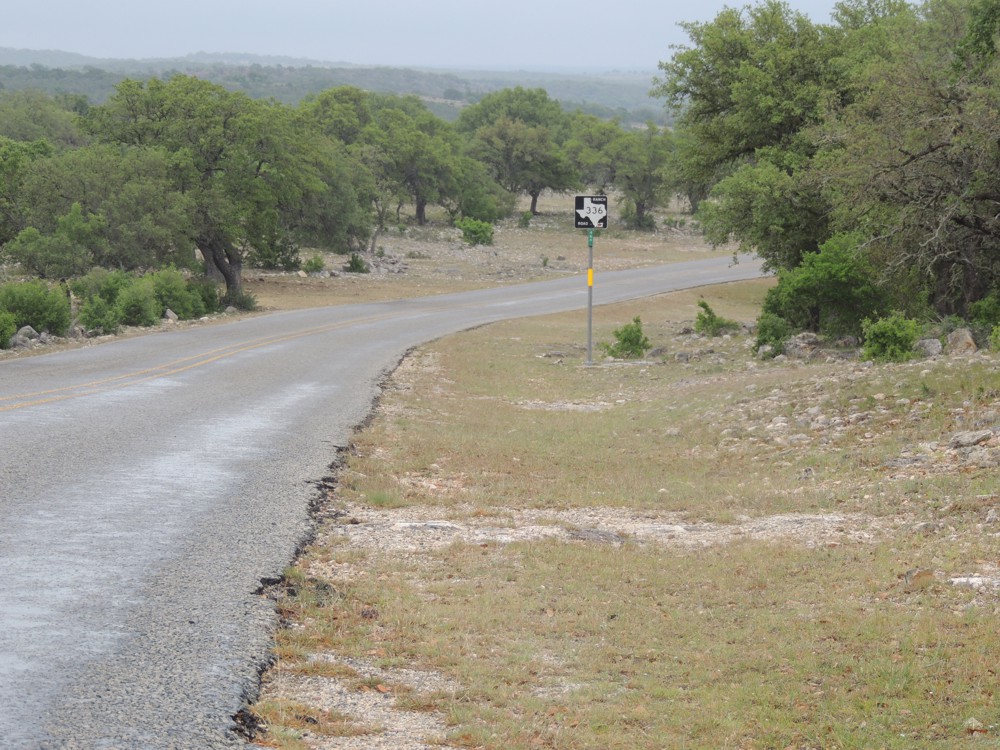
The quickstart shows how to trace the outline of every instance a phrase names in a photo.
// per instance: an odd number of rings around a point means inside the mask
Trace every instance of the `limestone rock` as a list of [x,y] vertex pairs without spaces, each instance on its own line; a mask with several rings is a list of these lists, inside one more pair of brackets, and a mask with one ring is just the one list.
[[947,340],[946,352],[950,355],[975,354],[978,349],[970,330],[966,328],[960,328],[953,331],[948,335]]

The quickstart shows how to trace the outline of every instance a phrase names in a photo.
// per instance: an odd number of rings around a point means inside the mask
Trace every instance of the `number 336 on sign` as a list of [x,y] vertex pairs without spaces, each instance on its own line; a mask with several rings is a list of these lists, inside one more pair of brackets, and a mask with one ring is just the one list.
[[603,195],[596,196],[575,196],[575,227],[588,229],[607,228],[608,209],[607,204],[607,196]]

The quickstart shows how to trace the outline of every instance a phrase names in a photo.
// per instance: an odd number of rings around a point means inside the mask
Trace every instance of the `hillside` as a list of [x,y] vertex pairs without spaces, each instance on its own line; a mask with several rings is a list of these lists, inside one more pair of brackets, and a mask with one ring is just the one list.
[[603,117],[619,117],[623,123],[666,122],[662,103],[649,97],[654,71],[614,71],[599,73],[567,73],[563,72],[438,70],[375,66],[359,66],[348,63],[243,54],[217,54],[201,53],[180,58],[129,60],[100,59],[66,52],[0,48],[0,90],[36,89],[51,94],[82,94],[95,103],[103,102],[123,78],[165,77],[179,73],[201,77],[259,98],[272,98],[292,105],[311,95],[332,87],[348,85],[372,91],[422,97],[440,117],[452,119],[464,104],[476,101],[489,92],[511,87],[542,88],[569,110],[579,109]]

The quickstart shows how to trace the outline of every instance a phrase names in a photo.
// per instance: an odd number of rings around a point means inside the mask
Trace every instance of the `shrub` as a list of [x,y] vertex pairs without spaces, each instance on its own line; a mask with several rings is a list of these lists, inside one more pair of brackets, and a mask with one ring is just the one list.
[[115,313],[122,324],[136,326],[152,326],[158,323],[164,311],[156,296],[153,281],[150,277],[136,279],[129,285],[120,291],[115,306]]
[[969,316],[971,321],[977,326],[990,330],[994,327],[1000,324],[1000,292],[994,290],[986,297],[976,302],[972,303],[969,307]]
[[880,361],[903,362],[913,357],[913,348],[922,328],[917,320],[905,318],[898,312],[886,317],[873,320],[865,319],[862,324],[864,343],[862,353],[865,358]]
[[37,331],[61,336],[65,334],[71,324],[71,313],[69,300],[62,288],[51,288],[43,281],[30,281],[29,282],[9,284],[0,288],[0,310],[5,310],[13,316],[16,330],[28,324]]
[[697,304],[701,309],[696,317],[695,326],[696,331],[713,337],[718,336],[725,332],[738,329],[739,323],[735,321],[718,316],[712,309],[705,300],[699,300]]
[[13,314],[9,312],[0,310],[0,349],[4,349],[9,348],[11,338],[16,333],[17,329],[15,318]]
[[121,290],[131,284],[135,277],[120,270],[111,271],[101,268],[95,268],[85,275],[70,282],[70,288],[77,297],[85,301],[99,296],[107,302],[113,305],[116,301]]
[[222,297],[222,305],[231,306],[239,310],[248,311],[253,311],[257,309],[258,305],[257,299],[253,293],[241,289],[241,291],[235,294],[228,292]]
[[524,211],[520,216],[518,220],[518,226],[521,228],[529,228],[530,226],[533,215],[531,211]]
[[182,273],[176,269],[171,267],[155,272],[148,277],[152,283],[155,296],[160,306],[159,316],[162,316],[167,308],[171,309],[180,319],[189,319],[199,317],[205,313],[205,306],[200,294],[188,284]]
[[773,355],[783,354],[786,341],[794,334],[794,328],[783,318],[770,312],[764,312],[758,317],[756,325],[757,333],[754,350],[758,351],[764,346],[770,346]]
[[992,329],[989,339],[989,345],[991,350],[1000,352],[1000,323]]
[[874,271],[864,257],[857,252],[857,239],[851,235],[840,234],[835,236],[822,245],[819,252],[807,254],[799,267],[779,272],[778,285],[769,290],[764,301],[763,312],[779,316],[787,321],[794,330],[808,330],[835,335],[856,335],[860,333],[863,319],[881,316],[887,305],[887,295],[876,286]]
[[493,225],[487,222],[471,218],[464,218],[456,221],[455,226],[461,230],[463,235],[463,240],[470,245],[492,245],[493,241],[494,229]]
[[314,256],[306,260],[302,265],[302,270],[309,274],[322,272],[325,268],[325,264],[323,258],[320,256]]
[[201,300],[205,313],[211,313],[218,312],[222,307],[222,297],[220,294],[218,283],[206,277],[201,277],[188,280],[188,286]]
[[369,273],[370,270],[364,260],[357,252],[351,254],[346,268],[347,272],[354,273]]
[[116,333],[121,325],[121,321],[117,306],[109,302],[100,296],[94,296],[84,302],[80,309],[78,316],[79,322],[86,329],[92,331],[99,331],[106,334]]
[[301,263],[298,246],[292,242],[279,238],[272,241],[265,246],[253,248],[247,255],[247,264],[252,267],[275,270],[292,271],[299,270]]
[[614,331],[615,342],[612,344],[604,343],[600,345],[607,355],[615,358],[624,359],[641,358],[651,348],[651,344],[643,332],[640,318],[636,316],[633,321]]

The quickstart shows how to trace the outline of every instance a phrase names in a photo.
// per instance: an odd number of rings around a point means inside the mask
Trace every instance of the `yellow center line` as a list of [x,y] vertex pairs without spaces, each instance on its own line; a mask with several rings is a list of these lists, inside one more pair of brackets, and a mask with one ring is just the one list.
[[290,333],[265,337],[240,344],[233,344],[175,360],[152,367],[118,375],[54,389],[0,397],[0,402],[17,402],[0,405],[0,412],[13,410],[71,399],[148,382],[194,369],[249,351],[275,344],[324,333],[354,325],[377,322],[391,318],[390,313],[316,327]]

